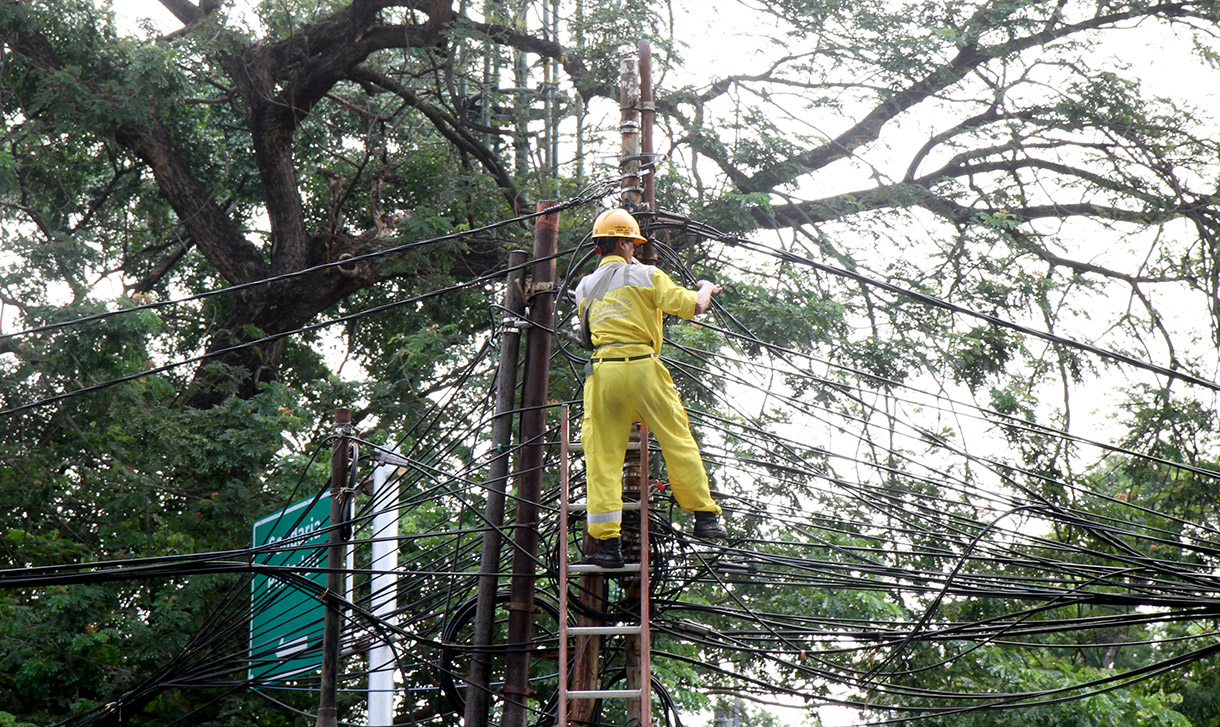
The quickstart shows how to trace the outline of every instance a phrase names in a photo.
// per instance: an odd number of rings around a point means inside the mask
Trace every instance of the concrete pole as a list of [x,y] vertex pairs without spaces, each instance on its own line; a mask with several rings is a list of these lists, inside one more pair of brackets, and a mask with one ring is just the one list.
[[[526,708],[529,697],[529,643],[532,637],[532,626],[541,486],[546,450],[546,411],[551,343],[551,328],[556,290],[556,264],[553,256],[557,249],[558,213],[551,213],[536,219],[532,296],[530,303],[530,328],[527,334],[526,366],[521,419],[522,454],[519,460],[521,475],[518,491],[517,519],[514,537],[513,569],[510,590],[508,643],[502,727],[526,727],[529,713]],[[541,201],[537,206],[539,211],[557,204],[552,201]]]
[[[389,619],[397,609],[398,521],[398,509],[400,490],[399,478],[394,477],[396,466],[384,463],[375,468],[373,475],[373,492],[375,512],[373,518],[371,567],[371,610],[380,619]],[[396,663],[392,646],[386,641],[371,648],[369,653],[368,708],[370,727],[389,727],[393,724],[395,695],[394,682]],[[390,450],[397,453],[396,448]]]
[[327,591],[334,600],[327,604],[324,618],[323,645],[319,706],[315,727],[337,727],[337,683],[342,619],[343,615],[340,595],[344,587],[343,568],[345,549],[345,507],[344,489],[346,485],[350,443],[348,436],[351,426],[351,410],[338,407],[335,411],[334,430],[337,436],[332,456],[330,531],[328,542],[327,579]]
[[491,433],[494,457],[490,464],[486,489],[485,530],[483,535],[471,662],[465,697],[464,726],[469,727],[487,727],[490,699],[489,654],[486,647],[491,645],[499,579],[498,575],[502,542],[501,529],[504,518],[506,484],[509,472],[520,342],[520,332],[514,323],[524,315],[523,285],[525,277],[526,252],[512,250],[509,254],[510,269],[504,302],[508,319],[503,328],[499,365],[497,374],[496,411]]

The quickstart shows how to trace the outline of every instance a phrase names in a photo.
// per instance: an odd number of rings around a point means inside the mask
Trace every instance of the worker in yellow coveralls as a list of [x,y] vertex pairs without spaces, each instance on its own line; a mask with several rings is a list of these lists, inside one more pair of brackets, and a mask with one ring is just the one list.
[[662,341],[662,313],[688,319],[706,310],[721,287],[709,281],[699,281],[697,292],[682,288],[660,269],[634,261],[634,246],[646,242],[634,217],[624,209],[613,209],[598,215],[591,235],[602,259],[597,270],[582,280],[575,291],[584,339],[592,347],[591,372],[584,385],[584,415],[581,436],[586,461],[588,533],[599,541],[599,550],[581,562],[608,568],[623,567],[620,545],[622,510],[621,471],[633,422],[645,422],[656,436],[666,462],[674,497],[682,508],[694,513],[696,538],[722,538],[727,535],[719,520],[721,509],[711,498],[706,472],[685,411],[667,369],[658,357]]

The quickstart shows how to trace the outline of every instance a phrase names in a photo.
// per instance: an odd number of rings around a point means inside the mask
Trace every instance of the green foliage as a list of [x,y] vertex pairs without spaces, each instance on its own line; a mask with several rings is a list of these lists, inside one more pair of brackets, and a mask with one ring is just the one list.
[[955,379],[966,384],[972,389],[980,388],[988,376],[1003,372],[1008,362],[1012,359],[1019,340],[1013,333],[994,326],[977,326],[964,334],[952,336],[948,361]]

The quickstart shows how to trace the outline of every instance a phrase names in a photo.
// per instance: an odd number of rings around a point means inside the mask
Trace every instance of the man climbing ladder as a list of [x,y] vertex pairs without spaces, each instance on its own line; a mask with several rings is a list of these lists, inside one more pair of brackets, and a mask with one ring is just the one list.
[[697,292],[677,286],[667,274],[655,267],[636,263],[633,253],[636,245],[646,242],[634,217],[622,208],[601,213],[594,223],[592,239],[602,259],[597,270],[579,283],[576,294],[583,335],[592,346],[591,374],[585,380],[581,439],[586,461],[588,496],[587,511],[588,533],[599,541],[599,552],[586,556],[582,563],[609,568],[623,567],[620,545],[622,510],[621,473],[631,427],[637,420],[646,423],[656,435],[666,461],[672,490],[679,506],[695,515],[694,536],[701,538],[722,538],[727,535],[719,520],[721,509],[711,498],[706,472],[670,374],[658,357],[662,341],[662,313],[667,313],[688,319],[706,310],[721,287],[706,280],[699,281]]

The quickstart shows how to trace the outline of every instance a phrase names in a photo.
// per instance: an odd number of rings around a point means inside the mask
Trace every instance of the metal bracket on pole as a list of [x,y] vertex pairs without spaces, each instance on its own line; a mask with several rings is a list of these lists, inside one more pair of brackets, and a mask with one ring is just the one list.
[[527,300],[531,300],[539,294],[556,292],[558,288],[557,283],[553,281],[535,281],[530,283],[526,286]]
[[398,467],[405,467],[413,465],[411,460],[397,453],[397,451],[390,449],[376,449],[372,456],[374,462],[381,465],[390,465]]

